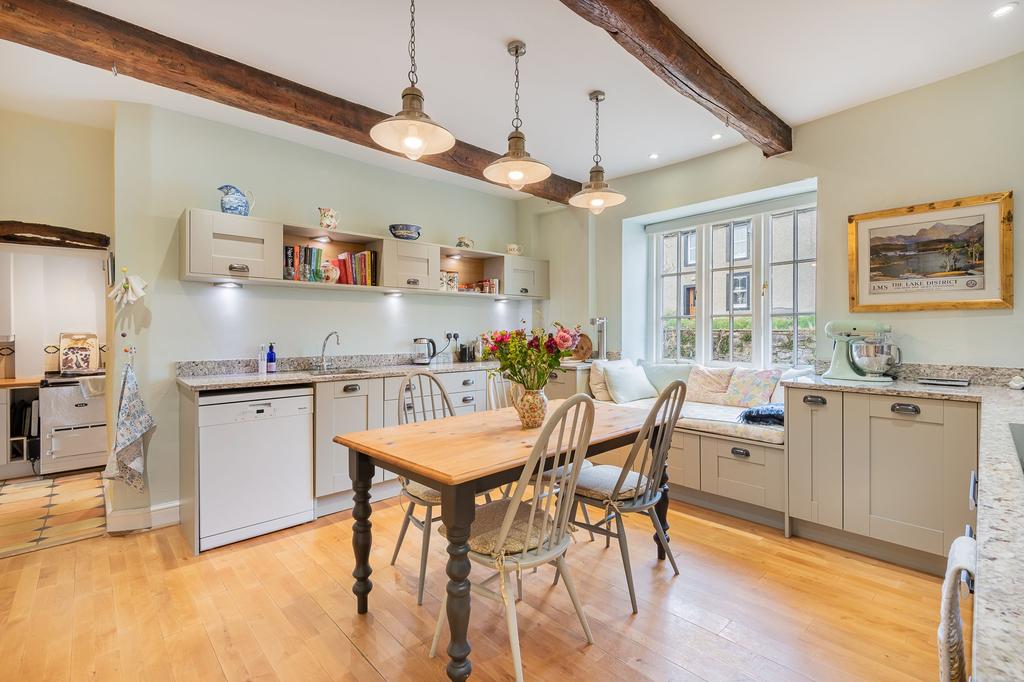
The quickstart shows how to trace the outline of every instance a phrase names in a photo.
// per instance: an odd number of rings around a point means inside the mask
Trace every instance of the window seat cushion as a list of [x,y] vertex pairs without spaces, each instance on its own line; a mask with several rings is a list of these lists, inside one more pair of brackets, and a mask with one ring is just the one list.
[[[785,427],[740,423],[739,416],[747,408],[741,407],[691,401],[687,399],[683,405],[681,416],[677,423],[677,427],[722,436],[740,438],[771,444],[783,444],[785,440]],[[654,405],[656,397],[625,403],[619,405],[649,411]]]

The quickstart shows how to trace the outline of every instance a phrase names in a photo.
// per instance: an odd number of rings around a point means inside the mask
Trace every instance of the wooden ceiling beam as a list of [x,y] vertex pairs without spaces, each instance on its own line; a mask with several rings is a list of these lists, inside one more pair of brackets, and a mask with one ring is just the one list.
[[792,150],[792,132],[788,125],[761,103],[692,39],[649,0],[560,0],[564,5],[589,22],[607,31],[616,42],[677,91],[699,104],[758,147],[769,157]]
[[[390,153],[374,144],[369,135],[370,128],[388,114],[314,89],[65,0],[0,0],[0,38],[105,70],[116,68],[117,73],[329,135],[379,151]],[[484,180],[482,170],[501,155],[458,140],[448,153],[421,157],[419,162],[475,179]],[[543,182],[528,185],[522,190],[537,197],[563,203],[582,188],[579,182],[553,174]]]
[[77,229],[34,223],[27,223],[18,221],[0,220],[0,243],[85,249],[96,250],[106,250],[110,244],[110,238],[104,234],[82,231]]

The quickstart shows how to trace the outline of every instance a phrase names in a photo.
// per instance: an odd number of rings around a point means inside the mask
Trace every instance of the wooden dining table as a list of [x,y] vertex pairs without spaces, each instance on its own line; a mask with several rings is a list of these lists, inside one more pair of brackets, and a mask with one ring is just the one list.
[[[451,680],[466,680],[472,672],[468,634],[470,615],[470,566],[468,540],[475,515],[477,495],[519,479],[541,429],[523,429],[514,408],[506,408],[335,436],[334,442],[349,448],[350,473],[354,492],[353,518],[354,584],[358,614],[368,613],[372,569],[369,562],[372,543],[370,489],[376,466],[431,487],[441,493],[441,516],[448,538],[447,585],[447,620],[450,632],[447,673]],[[647,411],[595,401],[595,419],[587,457],[632,444],[647,417]],[[662,482],[662,498],[656,510],[667,533],[668,486],[666,470]],[[563,402],[556,399],[549,404],[549,415]],[[664,551],[654,538],[660,560],[664,558]]]

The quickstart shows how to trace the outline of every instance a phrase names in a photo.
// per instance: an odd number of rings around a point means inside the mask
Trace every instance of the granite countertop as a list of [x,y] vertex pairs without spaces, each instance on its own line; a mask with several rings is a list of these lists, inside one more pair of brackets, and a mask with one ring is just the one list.
[[838,391],[980,402],[981,413],[980,426],[977,527],[978,549],[976,585],[974,599],[973,678],[982,682],[990,680],[1024,679],[1024,647],[1020,646],[1024,629],[1024,476],[1008,424],[1024,422],[1024,391],[995,386],[972,386],[965,388],[929,386],[899,381],[886,385],[828,381],[816,376],[813,381],[785,381],[783,386]]
[[400,377],[415,369],[428,369],[436,374],[497,369],[498,362],[469,362],[446,364],[437,366],[405,364],[352,368],[357,371],[347,371],[341,368],[335,373],[324,375],[306,371],[279,372],[270,374],[246,373],[191,376],[177,376],[177,385],[194,392],[233,389],[250,389],[277,386],[378,378]]

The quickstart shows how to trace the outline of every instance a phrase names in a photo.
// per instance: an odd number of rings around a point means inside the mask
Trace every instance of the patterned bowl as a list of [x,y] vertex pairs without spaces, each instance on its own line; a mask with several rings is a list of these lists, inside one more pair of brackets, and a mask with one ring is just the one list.
[[421,227],[417,225],[407,224],[393,224],[389,226],[389,230],[395,238],[405,240],[414,240],[418,239],[420,235]]

